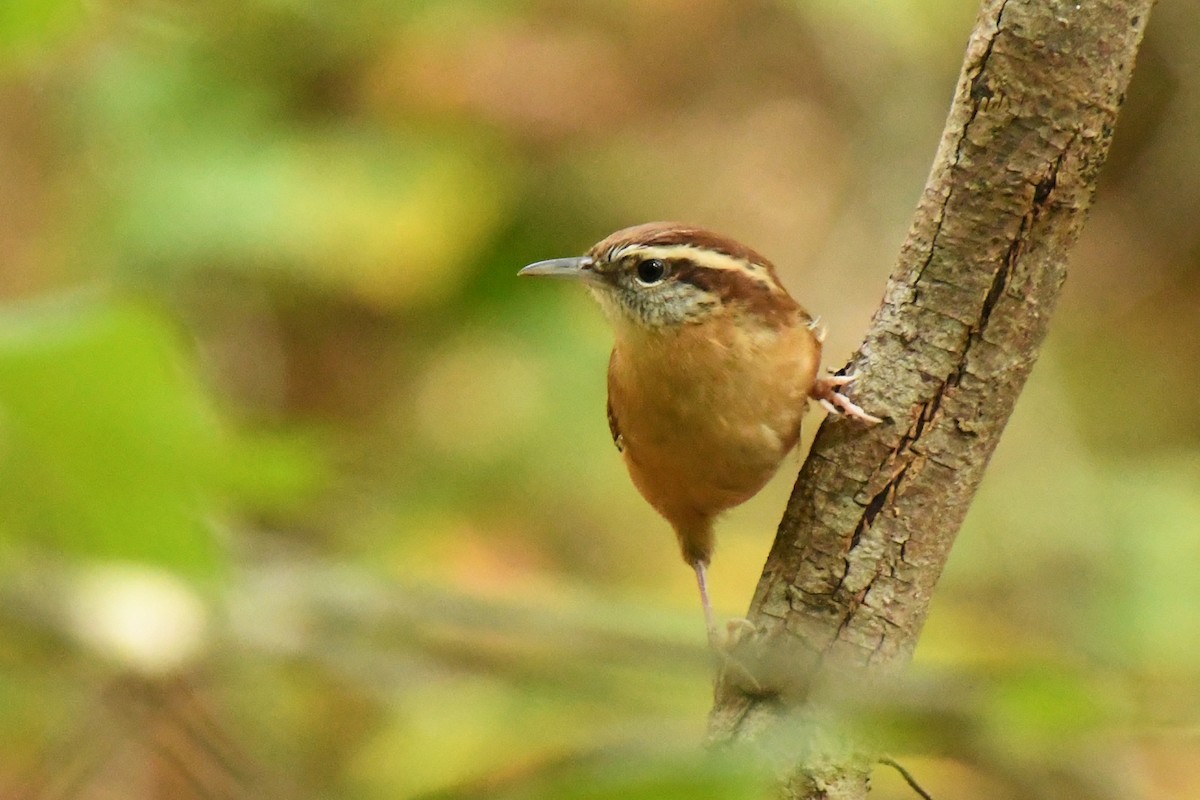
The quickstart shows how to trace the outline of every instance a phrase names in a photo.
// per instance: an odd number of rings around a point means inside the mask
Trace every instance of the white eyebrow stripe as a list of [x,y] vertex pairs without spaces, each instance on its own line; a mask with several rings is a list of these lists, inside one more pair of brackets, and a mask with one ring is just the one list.
[[635,245],[621,247],[611,253],[610,259],[615,261],[630,255],[635,255],[645,258],[659,258],[665,260],[684,258],[702,267],[717,270],[738,271],[750,274],[760,273],[763,268],[759,265],[709,249],[686,244],[655,246]]

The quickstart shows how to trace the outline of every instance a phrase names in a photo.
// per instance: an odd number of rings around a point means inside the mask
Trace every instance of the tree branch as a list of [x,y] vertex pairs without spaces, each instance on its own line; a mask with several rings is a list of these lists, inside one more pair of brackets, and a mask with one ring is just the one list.
[[902,670],[911,659],[938,577],[999,437],[1032,368],[1064,280],[1066,256],[1079,235],[1107,150],[1152,2],[1148,0],[1096,0],[1086,3],[1037,0],[985,0],[971,39],[934,166],[880,308],[850,368],[857,374],[856,399],[865,409],[890,421],[871,430],[840,419],[824,422],[795,486],[749,611],[757,632],[737,645],[730,670],[720,679],[709,734],[714,743],[761,738],[785,728],[801,737],[789,739],[786,797],[865,798],[871,757],[824,724],[829,701],[873,687]]

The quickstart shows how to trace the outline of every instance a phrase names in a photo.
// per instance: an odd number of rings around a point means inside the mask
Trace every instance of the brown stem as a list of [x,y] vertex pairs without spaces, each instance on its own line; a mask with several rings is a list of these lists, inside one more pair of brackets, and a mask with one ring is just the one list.
[[829,701],[862,694],[907,666],[916,645],[937,582],[963,518],[1037,355],[1064,280],[1066,257],[1079,235],[1107,151],[1152,0],[985,0],[971,39],[934,166],[880,308],[850,368],[859,376],[853,392],[859,405],[888,422],[871,429],[843,419],[824,423],[795,485],[748,614],[758,630],[733,655],[756,680],[739,682],[731,669],[721,681],[709,723],[713,742],[747,740],[789,730],[785,797],[865,798],[872,756],[827,725]]

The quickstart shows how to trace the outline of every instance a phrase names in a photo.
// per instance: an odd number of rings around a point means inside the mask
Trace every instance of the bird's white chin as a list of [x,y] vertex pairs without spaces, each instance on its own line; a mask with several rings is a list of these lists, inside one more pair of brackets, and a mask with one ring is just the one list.
[[600,306],[618,335],[624,332],[659,333],[669,329],[682,327],[687,323],[696,322],[711,313],[713,303],[706,295],[680,290],[676,287],[667,287],[657,292],[624,292],[620,289],[604,285],[589,285],[589,290]]

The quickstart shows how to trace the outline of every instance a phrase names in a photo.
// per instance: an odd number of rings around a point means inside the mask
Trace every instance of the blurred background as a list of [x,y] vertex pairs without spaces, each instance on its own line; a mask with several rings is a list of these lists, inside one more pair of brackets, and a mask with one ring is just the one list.
[[[630,486],[603,421],[608,333],[598,310],[574,287],[513,279],[526,262],[578,253],[615,228],[652,219],[690,220],[742,239],[774,259],[791,291],[828,324],[827,365],[844,364],[879,301],[939,138],[977,5],[971,0],[639,0],[353,0],[5,0],[0,6],[0,798],[438,798],[763,797],[765,779],[753,766],[698,751],[710,699],[710,671],[694,584],[669,531]],[[1200,794],[1200,231],[1200,6],[1167,2],[1155,10],[1104,177],[1048,342],[949,563],[903,699],[874,729],[937,798],[1192,798]],[[725,520],[710,584],[721,614],[744,614],[800,455],[765,492]],[[877,770],[875,797],[913,797],[892,772]]]

